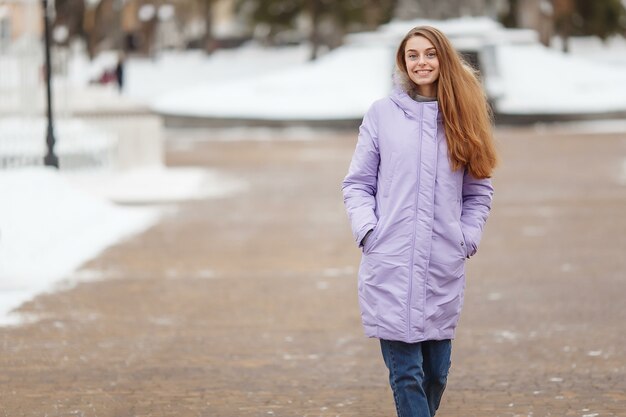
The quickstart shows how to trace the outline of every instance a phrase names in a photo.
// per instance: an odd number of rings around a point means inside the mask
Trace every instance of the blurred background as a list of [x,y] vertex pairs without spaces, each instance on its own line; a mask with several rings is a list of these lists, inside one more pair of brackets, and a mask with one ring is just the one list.
[[297,415],[350,416],[393,415],[393,406],[377,348],[361,336],[356,295],[359,250],[352,243],[339,188],[354,149],[359,123],[373,101],[390,93],[396,46],[410,28],[428,23],[441,29],[479,74],[491,106],[502,163],[495,176],[496,198],[479,257],[469,262],[466,301],[445,410],[450,416],[626,416],[626,360],[623,304],[626,239],[626,0],[0,0],[0,370],[0,415],[196,415],[219,416]]
[[[289,120],[324,125],[356,126],[368,103],[389,91],[390,55],[412,19],[438,21],[470,63],[480,70],[498,122],[514,123],[623,116],[626,103],[621,87],[626,59],[624,3],[619,0],[578,1],[574,0],[379,1],[359,0],[334,1],[316,0],[184,0],[155,2],[135,0],[92,0],[2,1],[0,5],[0,116],[6,126],[8,117],[35,117],[45,113],[45,50],[50,49],[53,116],[66,119],[59,128],[72,125],[76,130],[78,119],[101,116],[116,109],[131,110],[148,127],[148,118],[139,108],[161,116],[167,125],[218,125],[247,124],[280,125]],[[351,68],[363,55],[372,62],[356,71]],[[49,43],[44,42],[44,14],[50,23]],[[595,64],[595,80],[582,76]],[[364,87],[355,92],[346,77]],[[307,95],[306,103],[294,99],[297,93]]]

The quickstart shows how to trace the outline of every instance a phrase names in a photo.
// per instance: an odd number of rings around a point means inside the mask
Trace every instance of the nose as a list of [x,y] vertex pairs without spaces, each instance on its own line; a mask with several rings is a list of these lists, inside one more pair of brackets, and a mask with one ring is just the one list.
[[418,55],[417,60],[417,64],[421,66],[422,65],[424,65],[426,61],[424,56],[422,55]]

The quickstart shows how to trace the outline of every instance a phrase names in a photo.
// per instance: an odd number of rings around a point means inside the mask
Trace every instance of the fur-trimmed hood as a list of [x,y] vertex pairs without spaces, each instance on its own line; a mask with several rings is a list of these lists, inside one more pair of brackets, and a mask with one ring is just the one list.
[[407,94],[412,98],[417,97],[417,90],[416,85],[412,82],[407,74],[396,67],[392,76],[393,84],[393,89],[399,92],[403,92]]
[[[402,109],[402,111],[410,117],[416,119],[420,118],[421,110],[421,105],[431,103],[436,105],[435,109],[439,109],[438,102],[436,101],[428,101],[418,100],[417,85],[411,80],[407,74],[396,68],[393,75],[393,87],[389,99]],[[442,121],[442,115],[440,111],[436,111],[436,121]]]
[[412,81],[406,73],[401,70],[396,66],[394,72],[392,76],[393,84],[393,88],[394,92],[400,92],[405,93],[414,100],[416,100],[419,94],[418,93],[416,84]]

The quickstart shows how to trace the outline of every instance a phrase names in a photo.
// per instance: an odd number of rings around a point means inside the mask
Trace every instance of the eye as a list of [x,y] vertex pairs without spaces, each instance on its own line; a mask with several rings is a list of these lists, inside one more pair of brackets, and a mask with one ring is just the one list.
[[429,51],[426,55],[426,56],[428,59],[432,59],[436,58],[437,55],[435,51]]
[[412,60],[413,60],[417,58],[417,55],[415,54],[409,54],[407,57]]

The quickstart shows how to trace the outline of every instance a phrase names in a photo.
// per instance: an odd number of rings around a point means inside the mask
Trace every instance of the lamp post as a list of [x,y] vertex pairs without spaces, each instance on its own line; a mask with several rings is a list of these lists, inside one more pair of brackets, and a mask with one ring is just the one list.
[[52,91],[50,48],[50,31],[48,17],[48,0],[42,0],[44,25],[45,55],[45,76],[47,100],[47,132],[46,136],[47,152],[44,158],[44,165],[59,168],[59,162],[58,158],[54,152],[55,141],[53,125],[52,98]]

